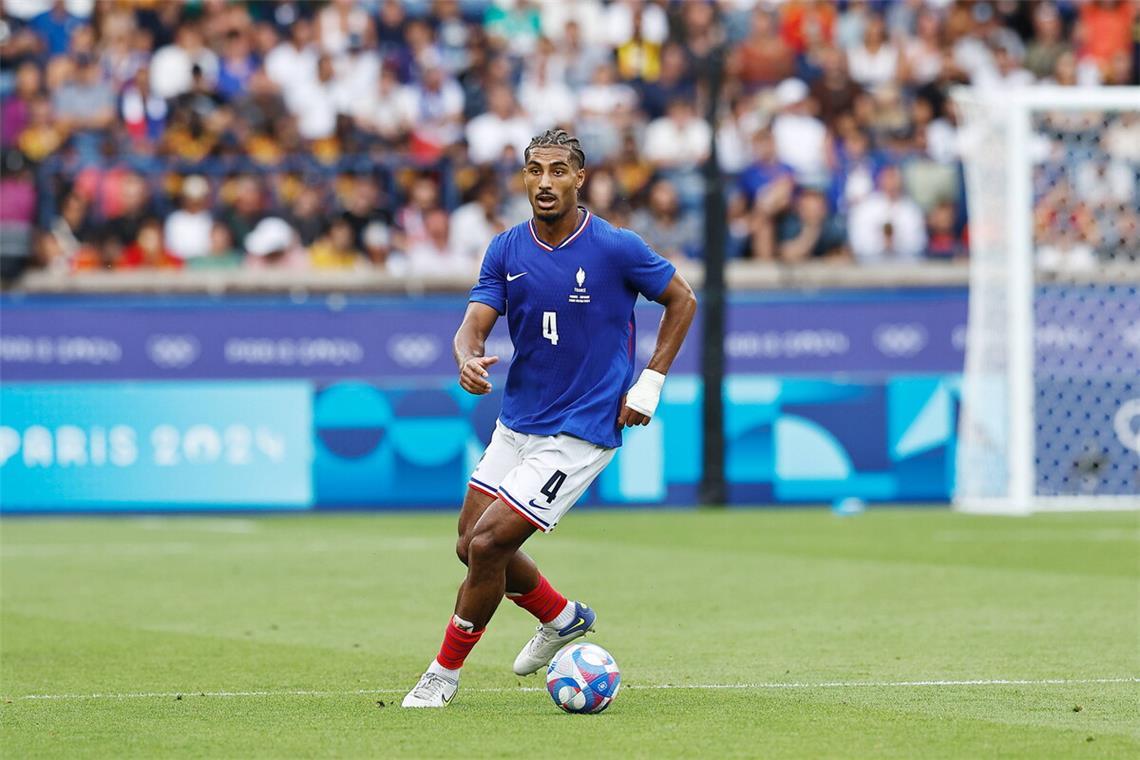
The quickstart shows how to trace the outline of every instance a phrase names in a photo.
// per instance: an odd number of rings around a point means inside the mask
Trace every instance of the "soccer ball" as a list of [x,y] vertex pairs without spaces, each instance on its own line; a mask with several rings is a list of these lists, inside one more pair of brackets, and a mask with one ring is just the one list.
[[547,688],[555,704],[566,712],[587,714],[600,712],[606,709],[617,695],[621,680],[620,671],[613,657],[600,646],[590,643],[578,643],[568,645],[559,651],[550,662],[547,673]]

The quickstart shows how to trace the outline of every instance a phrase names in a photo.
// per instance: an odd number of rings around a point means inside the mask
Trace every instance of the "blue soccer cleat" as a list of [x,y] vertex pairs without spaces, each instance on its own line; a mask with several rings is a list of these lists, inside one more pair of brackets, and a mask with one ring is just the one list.
[[563,647],[572,641],[595,629],[596,613],[589,607],[579,602],[574,602],[575,608],[574,620],[568,625],[559,629],[544,624],[538,626],[535,634],[522,649],[514,661],[513,669],[515,674],[522,676],[533,674],[540,669],[546,667],[555,654]]

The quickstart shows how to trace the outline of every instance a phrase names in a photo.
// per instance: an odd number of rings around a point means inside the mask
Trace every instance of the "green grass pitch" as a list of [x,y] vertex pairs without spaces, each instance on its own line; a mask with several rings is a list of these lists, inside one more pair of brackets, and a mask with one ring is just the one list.
[[623,671],[623,688],[611,709],[599,716],[565,716],[552,705],[540,677],[515,678],[510,665],[534,623],[506,602],[470,659],[455,703],[441,711],[403,711],[398,702],[434,654],[463,573],[453,554],[453,515],[313,515],[260,518],[6,519],[0,522],[0,709],[4,757],[549,757],[563,753],[596,757],[1140,757],[1140,515],[1133,513],[984,518],[931,510],[880,509],[849,518],[812,510],[605,512],[579,509],[551,536],[536,536],[528,546],[557,587],[597,608],[600,628],[590,639],[612,651]]

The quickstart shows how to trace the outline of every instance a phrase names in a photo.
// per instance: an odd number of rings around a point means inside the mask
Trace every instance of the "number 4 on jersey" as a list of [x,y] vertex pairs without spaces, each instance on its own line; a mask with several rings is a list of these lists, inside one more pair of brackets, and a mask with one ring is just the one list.
[[543,312],[543,338],[550,340],[551,344],[556,346],[558,343],[557,320],[557,316],[556,312],[551,311]]

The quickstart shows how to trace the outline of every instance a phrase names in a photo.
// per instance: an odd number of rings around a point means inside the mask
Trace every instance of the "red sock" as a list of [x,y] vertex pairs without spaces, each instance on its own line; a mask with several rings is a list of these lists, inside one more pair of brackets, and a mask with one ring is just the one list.
[[507,596],[510,600],[533,615],[542,623],[546,623],[554,619],[567,606],[568,600],[550,585],[546,578],[540,575],[538,584],[532,591],[516,596]]
[[442,667],[452,670],[456,670],[462,667],[466,658],[484,633],[485,628],[477,631],[465,631],[456,626],[453,622],[449,622],[446,628],[444,639],[439,653],[436,660]]

